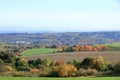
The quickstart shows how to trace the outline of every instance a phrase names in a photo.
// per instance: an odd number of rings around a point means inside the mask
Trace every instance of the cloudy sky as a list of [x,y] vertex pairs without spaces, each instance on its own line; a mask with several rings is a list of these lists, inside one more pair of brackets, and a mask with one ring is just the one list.
[[0,31],[21,31],[25,32],[34,31],[65,31],[77,32],[80,31],[110,31],[119,30],[120,32],[120,0],[0,0]]

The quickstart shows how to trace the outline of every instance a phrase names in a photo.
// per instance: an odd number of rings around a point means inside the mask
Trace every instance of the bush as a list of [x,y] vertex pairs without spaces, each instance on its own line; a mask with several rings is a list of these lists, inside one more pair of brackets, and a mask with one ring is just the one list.
[[15,63],[15,68],[16,66],[17,71],[29,71],[29,67],[27,62],[26,61],[21,59],[17,59]]
[[56,77],[71,77],[76,76],[77,71],[76,67],[73,66],[73,65],[63,64],[65,65],[55,66],[53,67],[51,72],[50,75]]
[[42,64],[42,60],[38,58],[37,60],[30,60],[28,61],[29,67],[34,68],[35,68],[39,65]]
[[30,69],[30,71],[28,75],[30,77],[38,77],[40,73],[40,70],[35,68],[34,69]]
[[39,77],[40,76],[41,77],[45,77],[49,76],[49,72],[44,71],[40,71]]
[[77,74],[79,76],[88,76],[95,75],[99,72],[95,69],[86,69],[86,70],[82,68],[80,69],[79,70]]
[[30,71],[30,68],[28,67],[23,67],[19,66],[21,67],[16,67],[17,71]]
[[80,66],[79,64],[80,64],[78,60],[76,59],[73,60],[73,64],[78,70]]
[[39,68],[40,72],[39,76],[43,76],[44,77],[49,75],[50,68],[44,65],[38,65],[37,68],[38,70]]
[[0,74],[3,74],[1,73],[6,72],[6,70],[4,66],[5,65],[1,65],[0,63]]
[[49,67],[51,63],[50,60],[46,59],[45,59],[41,61],[41,64],[45,66]]
[[104,71],[108,69],[108,68],[107,64],[103,63],[105,62],[97,61],[93,68],[98,69],[96,70]]
[[48,67],[44,65],[38,65],[37,68],[38,69],[42,71],[49,71],[49,67]]
[[4,66],[7,71],[11,71],[11,72],[15,71],[13,67],[11,66]]
[[99,58],[85,58],[81,63],[80,67],[85,69],[89,69],[90,68],[102,71],[109,69],[108,68],[107,64],[105,63],[102,57],[97,57]]
[[20,72],[13,72],[12,76],[15,77],[27,77],[27,76],[26,72],[22,71],[18,71]]
[[93,61],[93,58],[86,58],[81,62],[80,67],[86,69],[93,67],[95,63],[91,62]]
[[51,62],[50,66],[57,66],[64,65],[64,61],[60,60],[56,61]]
[[120,61],[116,64],[115,64],[114,68],[115,72],[120,73]]
[[0,60],[0,64],[3,64],[4,62],[1,58]]
[[10,71],[15,71],[13,67],[4,65],[0,65],[0,72],[2,73]]
[[36,67],[36,61],[34,60],[29,60],[28,63],[29,67],[34,68]]
[[2,50],[4,51],[0,51],[0,60],[1,58],[4,62],[5,63],[10,63],[14,64],[15,58],[16,58],[14,54],[8,51]]

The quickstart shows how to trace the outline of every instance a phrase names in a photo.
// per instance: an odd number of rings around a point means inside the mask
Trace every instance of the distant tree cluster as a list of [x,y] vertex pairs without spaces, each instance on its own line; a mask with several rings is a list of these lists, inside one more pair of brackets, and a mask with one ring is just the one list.
[[59,46],[57,48],[59,53],[60,52],[73,52],[86,51],[104,51],[108,49],[108,46],[97,45],[95,46],[86,45],[80,46],[75,45],[73,46],[63,46],[65,47]]

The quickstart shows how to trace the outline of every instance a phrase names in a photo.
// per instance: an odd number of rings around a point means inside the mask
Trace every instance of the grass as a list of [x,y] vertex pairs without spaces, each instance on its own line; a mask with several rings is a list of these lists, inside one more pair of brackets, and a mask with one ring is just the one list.
[[102,77],[88,78],[80,77],[66,78],[48,78],[34,77],[0,77],[0,80],[120,80],[120,77]]
[[53,53],[57,51],[57,49],[53,48],[37,48],[33,49],[27,49],[26,51],[22,52],[22,55],[25,56],[37,55],[42,54]]
[[108,45],[110,48],[107,50],[112,51],[120,51],[120,42],[115,42],[117,43],[113,43],[103,44],[104,45]]
[[117,42],[117,43],[105,44],[111,47],[120,47],[120,42]]
[[111,51],[120,51],[120,42],[116,43],[113,43],[107,45],[110,47]]

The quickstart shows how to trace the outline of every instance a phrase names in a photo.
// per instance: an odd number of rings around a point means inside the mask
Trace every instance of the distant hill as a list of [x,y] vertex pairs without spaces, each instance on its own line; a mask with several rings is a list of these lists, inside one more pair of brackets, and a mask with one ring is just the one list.
[[15,44],[38,44],[47,46],[56,45],[82,45],[88,44],[89,45],[100,44],[104,44],[111,43],[120,42],[120,31],[114,31],[112,32],[72,32],[56,33],[4,33],[0,34],[0,42],[5,42]]

